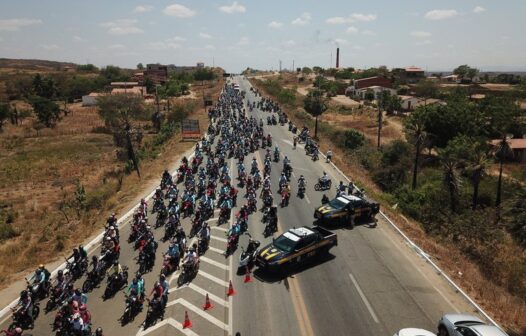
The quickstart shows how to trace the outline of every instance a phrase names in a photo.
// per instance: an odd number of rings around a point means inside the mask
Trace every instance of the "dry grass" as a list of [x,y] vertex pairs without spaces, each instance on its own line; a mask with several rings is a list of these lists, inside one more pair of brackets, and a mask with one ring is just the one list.
[[[47,263],[70,251],[71,247],[81,242],[101,228],[109,212],[125,210],[137,202],[145,191],[156,185],[163,170],[176,164],[180,155],[195,145],[193,142],[182,142],[179,134],[165,143],[158,158],[141,164],[142,180],[134,174],[125,176],[119,189],[116,179],[108,177],[108,173],[114,172],[119,166],[115,159],[113,142],[110,135],[90,133],[91,128],[102,125],[95,108],[85,108],[75,105],[72,109],[72,113],[63,119],[56,128],[42,133],[38,138],[33,134],[27,135],[23,129],[31,124],[30,119],[17,128],[9,125],[0,136],[0,201],[10,204],[16,215],[14,226],[21,235],[2,243],[0,248],[0,288],[8,285],[10,280],[25,273],[29,269],[42,262]],[[89,199],[101,200],[102,204],[78,219],[73,209],[68,210],[69,222],[57,208],[64,192],[70,195],[75,188],[73,183],[77,178],[87,189]],[[206,113],[201,104],[189,118],[199,119],[204,132],[208,123]],[[219,95],[223,80],[208,85],[208,91],[216,100]],[[196,93],[197,102],[202,102],[202,94]]]
[[[368,194],[377,199],[382,203],[383,210],[398,227],[437,262],[440,267],[489,314],[507,328],[509,332],[515,335],[526,335],[526,302],[518,297],[510,294],[506,289],[487,279],[477,266],[453,244],[449,242],[439,241],[427,235],[419,223],[409,219],[391,208],[391,204],[383,201],[382,191],[372,180],[365,169],[358,163],[348,159],[344,153],[332,143],[332,139],[321,132],[319,142],[321,151],[325,151],[330,147],[334,154],[334,163],[351,179],[366,189]],[[365,133],[367,138],[371,137],[370,129],[376,124],[368,117],[345,116],[329,113],[323,115],[323,120],[333,124],[338,127],[353,127]],[[512,244],[504,244],[497,249],[501,255],[502,260],[512,258],[524,260],[526,251],[520,249]],[[291,120],[300,127],[304,123],[296,116],[295,111],[286,111]],[[391,139],[401,136],[401,126],[393,126]],[[254,86],[258,87],[256,81],[250,81]],[[264,92],[264,88],[259,88],[260,92]],[[393,119],[400,125],[400,120]],[[384,135],[387,140],[390,136]]]

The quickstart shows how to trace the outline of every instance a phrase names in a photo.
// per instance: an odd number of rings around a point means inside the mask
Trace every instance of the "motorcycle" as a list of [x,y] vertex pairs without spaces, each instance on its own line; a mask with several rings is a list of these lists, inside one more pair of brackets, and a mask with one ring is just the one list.
[[137,293],[132,292],[130,295],[125,295],[125,308],[122,316],[120,320],[121,320],[121,325],[123,326],[127,323],[134,320],[135,316],[142,310],[142,305],[140,301],[139,297]]
[[249,269],[252,267],[258,252],[258,249],[260,245],[260,241],[254,240],[250,236],[246,251],[243,247],[241,247],[242,251],[239,260],[238,274],[242,274],[242,272],[246,270],[247,266]]
[[290,193],[286,192],[284,192],[280,195],[282,196],[281,205],[282,208],[285,207],[289,205]]
[[321,191],[328,190],[331,188],[332,182],[330,179],[325,182],[321,180],[321,178],[317,181],[319,182],[315,184],[314,189],[317,191]]
[[228,256],[233,254],[238,247],[239,237],[239,235],[237,234],[231,234],[227,239],[227,245],[225,253],[225,256]]
[[200,256],[204,254],[208,248],[209,244],[209,240],[200,237],[198,240],[198,253]]
[[162,317],[163,313],[163,309],[162,304],[160,298],[155,298],[151,300],[147,299],[149,303],[146,318],[144,323],[144,327],[145,329],[155,324],[158,319]]
[[197,259],[197,260],[193,265],[189,264],[183,264],[183,269],[178,279],[178,286],[182,286],[183,284],[188,283],[198,274],[199,268],[199,259]]
[[[24,329],[28,329],[31,326],[32,322],[28,314],[23,312],[22,311],[22,308],[17,309],[12,309],[13,314],[12,319],[13,321],[7,330],[13,330],[17,327],[20,327]],[[32,305],[32,311],[33,321],[35,321],[39,315],[40,311],[39,303],[35,301]]]
[[165,254],[163,258],[163,264],[161,270],[161,274],[168,275],[174,272],[178,267],[179,262],[179,258],[178,258],[174,260],[169,255]]
[[100,266],[101,261],[98,266],[97,264],[97,269],[91,271],[87,273],[87,277],[82,286],[82,289],[83,293],[87,293],[97,287],[104,278],[105,276],[105,270],[103,269],[99,269],[101,265]]
[[272,219],[267,222],[267,223],[264,230],[263,235],[266,238],[270,236],[274,233],[277,232],[277,221],[276,219]]
[[279,152],[274,152],[274,162],[279,162],[280,158],[280,156]]
[[114,296],[116,292],[124,286],[126,286],[128,282],[128,269],[125,265],[125,267],[123,267],[123,271],[120,275],[114,274],[108,277],[107,280],[107,285],[103,296],[104,300],[108,299]]
[[297,196],[301,198],[304,198],[306,189],[305,186],[306,185],[301,185],[298,187],[298,191]]

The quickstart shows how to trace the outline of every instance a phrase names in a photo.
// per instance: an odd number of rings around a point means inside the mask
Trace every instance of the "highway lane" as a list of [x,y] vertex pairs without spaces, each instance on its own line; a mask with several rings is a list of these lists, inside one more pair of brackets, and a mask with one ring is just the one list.
[[[358,225],[352,231],[342,227],[334,231],[338,233],[339,245],[331,251],[333,257],[306,268],[292,276],[299,284],[300,292],[306,305],[311,326],[315,335],[347,335],[351,332],[357,335],[391,335],[399,329],[412,326],[435,330],[437,321],[444,313],[457,311],[470,312],[471,308],[445,284],[441,278],[437,277],[432,268],[424,263],[404,245],[385,222],[379,219],[377,228],[366,225]],[[331,176],[334,185],[344,178],[329,165],[319,161],[314,163],[305,153],[301,145],[294,151],[291,145],[292,135],[285,126],[265,126],[265,130],[270,132],[284,154],[291,158],[295,181],[302,173],[308,181],[306,198],[302,200],[293,196],[288,207],[278,210],[280,225],[283,230],[304,225],[312,225],[314,209],[320,204],[322,193],[313,191],[313,185],[324,170]],[[282,166],[281,162],[272,166],[273,189],[277,190],[277,183]],[[241,330],[250,331],[250,326],[246,319],[239,319],[233,324]],[[247,93],[247,99],[254,101],[248,81],[240,79],[240,85]],[[263,231],[263,224],[251,221],[251,232]],[[255,111],[254,114],[266,122],[267,112]],[[275,305],[274,315],[282,315],[281,306]],[[271,285],[279,289],[286,280]],[[298,184],[294,181],[292,187],[294,196]],[[333,189],[329,194],[332,198],[335,194]],[[261,241],[263,245],[270,240]],[[264,155],[260,149],[260,157]],[[234,307],[240,304],[236,301]]]
[[[399,329],[410,326],[424,327],[433,330],[438,319],[443,313],[455,311],[471,311],[469,307],[424,263],[408,248],[386,223],[380,221],[375,229],[363,224],[352,230],[338,229],[339,246],[331,250],[332,256],[307,267],[287,278],[278,279],[256,272],[254,282],[244,283],[242,275],[236,275],[240,249],[227,260],[221,254],[225,247],[224,234],[226,226],[212,229],[211,249],[207,252],[201,263],[200,273],[190,285],[177,289],[175,282],[171,283],[170,303],[165,315],[165,320],[143,332],[140,326],[146,315],[144,311],[131,323],[121,327],[118,320],[124,308],[124,295],[121,291],[113,298],[103,303],[101,297],[106,284],[89,294],[88,305],[93,315],[93,327],[102,326],[109,335],[195,335],[225,335],[239,331],[243,335],[390,335]],[[312,224],[314,208],[319,205],[322,193],[313,191],[313,184],[325,169],[336,183],[343,178],[330,166],[321,162],[312,162],[300,145],[297,150],[292,150],[292,135],[284,126],[263,126],[270,132],[284,154],[290,157],[294,170],[292,186],[293,194],[289,207],[278,210],[280,230],[286,230],[292,227]],[[138,255],[126,241],[130,228],[127,224],[121,231],[122,242],[121,263],[130,268],[130,281],[137,267],[133,258]],[[262,237],[264,226],[260,221],[261,216],[259,212],[250,216],[249,232],[264,245],[271,240]],[[168,243],[159,243],[154,270],[146,275],[147,290],[150,290],[159,273],[162,262],[161,253],[165,251]],[[51,323],[54,316],[52,312],[39,317],[32,335],[51,335]],[[308,182],[306,199],[300,200],[295,195],[299,174],[304,174]],[[282,166],[281,162],[272,166],[273,191],[277,190],[277,183]],[[203,312],[201,308],[206,293],[210,294],[214,307],[211,311]],[[185,310],[189,312],[193,325],[191,330],[181,328]],[[248,82],[237,78],[250,100],[255,101]],[[237,294],[230,298],[225,295],[229,279],[232,279]],[[256,155],[261,164],[264,153],[261,149]],[[184,219],[185,232],[189,232],[190,222]],[[246,246],[248,239],[242,236],[239,245]],[[253,112],[257,116],[266,119],[267,113]],[[163,232],[162,228],[156,230],[155,235],[159,239]],[[153,227],[156,216],[150,216],[149,220]],[[239,195],[238,206],[246,203]],[[231,171],[235,171],[234,161],[230,160]],[[244,160],[246,165],[252,160],[250,156]],[[0,327],[5,327],[9,321],[5,321]],[[82,285],[83,277],[76,285]],[[216,226],[212,219],[211,226]]]

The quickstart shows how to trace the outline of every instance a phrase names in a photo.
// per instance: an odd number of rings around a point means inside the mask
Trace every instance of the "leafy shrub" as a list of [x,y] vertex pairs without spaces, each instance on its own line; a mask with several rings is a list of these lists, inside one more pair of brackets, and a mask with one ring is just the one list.
[[412,147],[404,141],[397,140],[384,147],[381,160],[381,165],[377,170],[373,172],[373,179],[380,187],[386,191],[391,192],[405,184],[407,180],[407,173],[412,165],[411,155],[412,151]]
[[343,144],[345,149],[352,150],[353,150],[364,145],[365,141],[365,138],[363,134],[356,130],[351,128],[345,131],[344,136]]

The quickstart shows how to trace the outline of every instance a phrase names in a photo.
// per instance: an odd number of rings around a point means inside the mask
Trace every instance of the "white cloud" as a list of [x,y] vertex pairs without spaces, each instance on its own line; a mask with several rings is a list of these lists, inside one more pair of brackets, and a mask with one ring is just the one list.
[[422,31],[414,31],[410,33],[411,36],[419,38],[423,38],[430,37],[432,34],[430,32]]
[[177,42],[181,42],[185,41],[185,39],[180,37],[176,37],[172,38],[166,39],[162,41],[151,42],[149,45],[152,49],[159,50],[177,49],[182,46]]
[[154,7],[150,5],[139,5],[135,7],[134,12],[135,13],[142,13],[152,11]]
[[355,20],[357,21],[368,22],[376,20],[377,16],[376,14],[368,14],[356,13],[352,13],[350,17]]
[[331,24],[339,24],[352,23],[353,21],[354,20],[342,17],[331,17],[326,20],[326,23]]
[[358,28],[354,27],[355,26],[351,26],[347,28],[346,32],[350,34],[357,34],[359,32]]
[[209,45],[205,45],[204,48],[208,50],[215,50],[215,46],[214,45],[208,44]]
[[242,37],[237,44],[241,46],[249,45],[250,43],[250,39],[247,37]]
[[284,41],[282,44],[283,47],[292,47],[296,46],[296,42],[293,40],[287,40],[289,41]]
[[473,12],[478,14],[483,12],[487,10],[485,8],[480,6],[476,6],[473,10]]
[[143,33],[144,31],[140,28],[136,26],[137,20],[129,19],[120,19],[117,20],[100,24],[101,27],[109,28],[107,33],[114,35],[123,35]]
[[424,17],[429,20],[441,20],[450,18],[458,15],[458,11],[452,9],[450,10],[432,10],[427,12]]
[[374,32],[369,30],[365,30],[361,32],[363,33],[361,34],[368,36],[374,36],[378,35]]
[[193,10],[189,8],[179,4],[174,4],[167,6],[163,11],[165,15],[172,16],[180,18],[188,18],[192,17],[196,15],[196,11]]
[[301,16],[295,19],[291,22],[291,24],[296,25],[305,25],[309,23],[311,19],[311,17],[310,13],[306,12],[305,12],[301,14]]
[[333,40],[335,41],[334,42],[338,44],[339,45],[345,45],[349,42],[348,41],[344,39],[337,38]]
[[41,44],[40,46],[41,48],[49,51],[54,50],[60,49],[60,47],[58,45],[54,44]]
[[108,46],[108,49],[115,50],[122,50],[127,48],[124,45],[120,44],[113,44]]
[[236,1],[234,1],[231,5],[227,6],[227,5],[219,7],[219,9],[220,11],[228,14],[239,13],[245,13],[246,11],[246,7],[240,4]]
[[200,32],[199,35],[202,38],[207,39],[211,39],[212,37],[211,35],[206,33]]
[[432,44],[432,41],[430,40],[426,40],[418,42],[415,44],[418,46],[428,45]]
[[273,21],[268,24],[268,27],[273,28],[279,28],[283,26],[283,23],[275,21]]
[[4,19],[0,20],[0,31],[18,31],[20,28],[29,26],[42,24],[42,20],[38,19],[17,18],[15,19]]
[[79,36],[73,36],[73,40],[77,42],[80,42],[84,40]]

